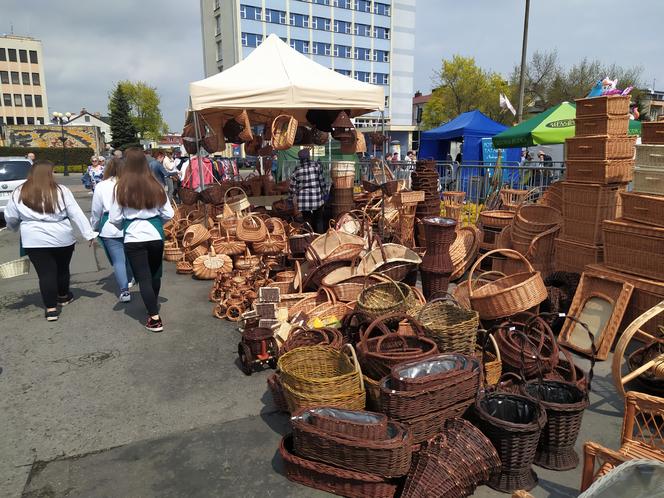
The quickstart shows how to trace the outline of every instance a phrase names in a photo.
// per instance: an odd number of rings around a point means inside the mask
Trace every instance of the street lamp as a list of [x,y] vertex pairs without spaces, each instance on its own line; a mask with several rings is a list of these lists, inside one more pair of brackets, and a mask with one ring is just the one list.
[[66,138],[65,134],[64,125],[68,122],[72,115],[70,112],[63,114],[59,112],[53,112],[53,121],[60,124],[61,128],[61,135],[60,139],[62,143],[63,159],[64,172],[64,176],[69,176],[68,167],[66,160]]

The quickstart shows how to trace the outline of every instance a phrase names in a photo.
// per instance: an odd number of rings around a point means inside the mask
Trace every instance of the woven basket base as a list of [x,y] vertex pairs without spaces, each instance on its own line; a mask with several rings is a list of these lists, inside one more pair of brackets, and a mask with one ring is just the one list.
[[488,486],[495,490],[507,493],[511,493],[517,490],[522,489],[528,491],[534,488],[538,482],[537,474],[531,469],[528,469],[520,474],[502,472],[492,477],[487,483]]
[[552,470],[559,471],[571,470],[577,467],[579,463],[579,457],[572,445],[568,447],[546,448],[537,449],[534,464],[540,467]]

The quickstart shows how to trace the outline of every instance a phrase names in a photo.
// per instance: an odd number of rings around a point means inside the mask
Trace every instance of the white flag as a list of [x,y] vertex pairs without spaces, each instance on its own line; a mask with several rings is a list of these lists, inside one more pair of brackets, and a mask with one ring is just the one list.
[[500,93],[500,97],[499,104],[501,108],[505,109],[505,108],[510,110],[514,116],[515,114],[516,116],[516,111],[507,97],[502,93]]

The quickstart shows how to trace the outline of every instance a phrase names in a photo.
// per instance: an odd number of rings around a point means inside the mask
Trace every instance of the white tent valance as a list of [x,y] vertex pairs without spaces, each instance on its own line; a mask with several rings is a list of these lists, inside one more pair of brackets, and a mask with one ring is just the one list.
[[384,107],[384,91],[382,87],[358,81],[329,69],[291,48],[274,34],[270,34],[266,40],[241,62],[220,73],[205,79],[190,83],[191,110],[197,111],[209,121],[218,122],[237,115],[240,110],[247,110],[252,124],[257,123],[283,113],[294,115],[300,123],[306,122],[305,115],[308,109],[349,109],[351,117],[374,111],[381,111]]

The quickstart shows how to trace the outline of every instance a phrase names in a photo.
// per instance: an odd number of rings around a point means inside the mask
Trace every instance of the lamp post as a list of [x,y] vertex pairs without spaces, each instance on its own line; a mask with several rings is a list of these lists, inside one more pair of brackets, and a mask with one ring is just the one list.
[[66,139],[64,127],[65,123],[67,123],[72,115],[70,112],[64,114],[59,112],[53,112],[53,121],[60,124],[61,128],[61,133],[60,140],[62,144],[64,174],[64,176],[69,176],[68,167],[66,160]]

